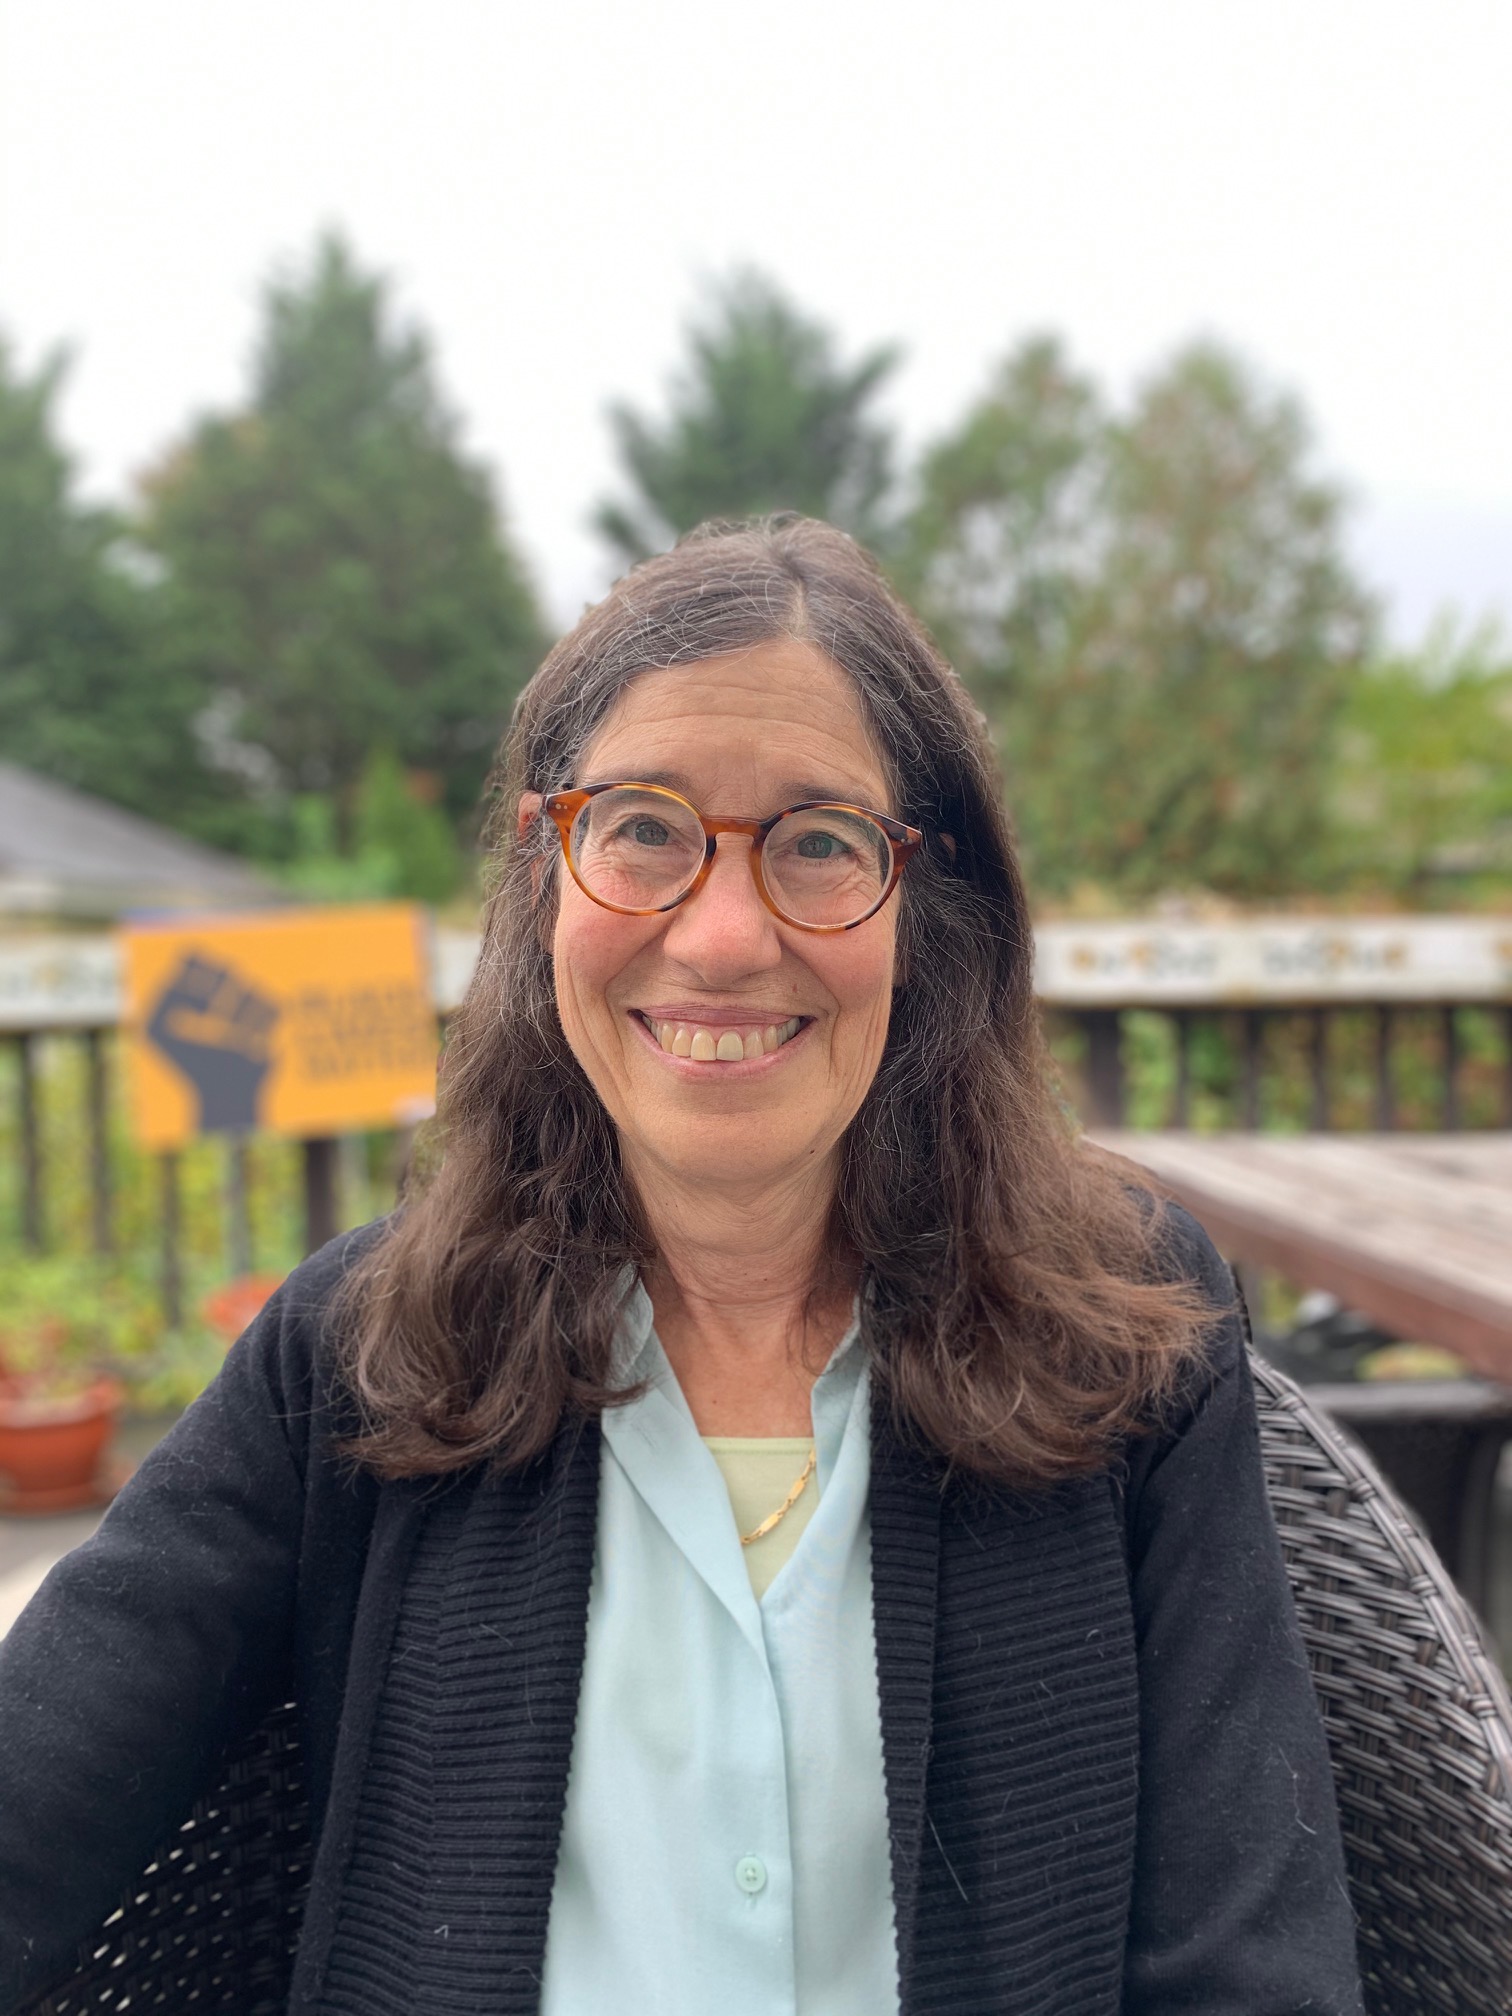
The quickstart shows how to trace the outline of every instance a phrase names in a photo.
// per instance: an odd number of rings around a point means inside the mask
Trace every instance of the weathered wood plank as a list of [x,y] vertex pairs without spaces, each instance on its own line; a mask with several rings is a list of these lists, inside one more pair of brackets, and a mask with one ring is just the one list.
[[1424,1138],[1209,1136],[1099,1132],[1092,1138],[1143,1166],[1193,1210],[1226,1254],[1330,1291],[1398,1334],[1444,1345],[1490,1377],[1512,1382],[1512,1142],[1456,1136],[1447,1141]]
[[1326,1179],[1331,1199],[1354,1197],[1361,1207],[1389,1213],[1396,1208],[1424,1215],[1424,1223],[1452,1236],[1461,1232],[1507,1241],[1512,1267],[1512,1167],[1503,1183],[1482,1174],[1473,1160],[1456,1166],[1447,1158],[1438,1163],[1397,1153],[1398,1136],[1374,1146],[1371,1137],[1331,1137],[1297,1142],[1298,1154],[1283,1153],[1267,1159],[1276,1172],[1306,1183]]
[[1332,1155],[1333,1143],[1307,1144],[1248,1144],[1232,1140],[1125,1136],[1116,1144],[1169,1181],[1197,1188],[1241,1212],[1249,1202],[1305,1232],[1319,1230],[1350,1235],[1363,1247],[1382,1248],[1395,1262],[1421,1264],[1428,1255],[1435,1270],[1466,1268],[1476,1278],[1504,1285],[1512,1275],[1507,1238],[1509,1221],[1505,1198],[1484,1186],[1459,1184],[1441,1177],[1418,1178],[1393,1168],[1381,1156],[1373,1179],[1355,1155]]
[[1512,1133],[1485,1133],[1468,1136],[1446,1137],[1438,1135],[1398,1135],[1391,1137],[1388,1152],[1408,1165],[1440,1171],[1460,1179],[1484,1182],[1512,1190]]

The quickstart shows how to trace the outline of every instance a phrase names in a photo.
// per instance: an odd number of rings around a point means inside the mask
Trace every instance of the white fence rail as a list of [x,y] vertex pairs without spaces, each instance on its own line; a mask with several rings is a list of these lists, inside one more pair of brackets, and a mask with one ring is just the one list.
[[[1047,1006],[1069,1009],[1328,1006],[1355,1003],[1512,1003],[1512,918],[1454,916],[1441,918],[1253,919],[1207,924],[1143,920],[1041,924],[1035,938],[1036,990]],[[122,994],[117,944],[109,934],[54,935],[0,939],[0,1031],[23,1032],[114,1027],[120,1019]],[[458,1006],[478,954],[475,933],[443,928],[435,936],[435,998],[439,1013]]]

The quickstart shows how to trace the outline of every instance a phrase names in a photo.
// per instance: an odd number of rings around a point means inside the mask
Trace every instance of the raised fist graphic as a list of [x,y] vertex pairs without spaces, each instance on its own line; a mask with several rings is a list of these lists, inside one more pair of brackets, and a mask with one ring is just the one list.
[[201,1131],[242,1130],[257,1123],[259,1091],[270,1067],[270,1036],[280,1014],[276,1004],[251,989],[229,969],[197,953],[189,953],[159,997],[145,1028],[149,1038],[190,1082],[199,1096]]

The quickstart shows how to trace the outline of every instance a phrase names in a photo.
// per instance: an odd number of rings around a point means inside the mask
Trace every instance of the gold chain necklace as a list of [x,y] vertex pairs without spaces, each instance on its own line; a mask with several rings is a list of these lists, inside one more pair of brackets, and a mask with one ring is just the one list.
[[802,1472],[790,1490],[781,1506],[748,1534],[740,1536],[740,1543],[744,1548],[767,1536],[781,1521],[797,1502],[815,1468],[816,1462],[816,1447],[812,1447]]

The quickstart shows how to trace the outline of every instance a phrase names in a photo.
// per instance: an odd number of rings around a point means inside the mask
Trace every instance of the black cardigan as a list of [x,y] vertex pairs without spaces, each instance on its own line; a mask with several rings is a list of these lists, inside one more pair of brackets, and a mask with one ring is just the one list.
[[[299,1269],[231,1353],[222,1374],[136,1474],[91,1541],[59,1564],[0,1649],[0,2007],[28,1998],[54,1977],[201,1791],[223,1746],[291,1691],[301,1706],[317,1846],[291,2009],[323,2016],[504,2016],[536,2010],[584,1648],[600,1457],[597,1425],[565,1425],[548,1458],[515,1477],[380,1486],[336,1460],[331,1442],[352,1420],[323,1341],[322,1311],[345,1263],[370,1231],[336,1242]],[[1025,1495],[949,1481],[874,1418],[871,1505],[875,1629],[902,2005],[905,2016],[1203,2011],[1205,2016],[1354,2016],[1361,2006],[1328,1758],[1264,1489],[1241,1323],[1234,1315],[1213,1329],[1211,1374],[1166,1433],[1137,1442],[1122,1473]],[[1178,1268],[1227,1301],[1226,1271],[1197,1225],[1180,1212]]]

